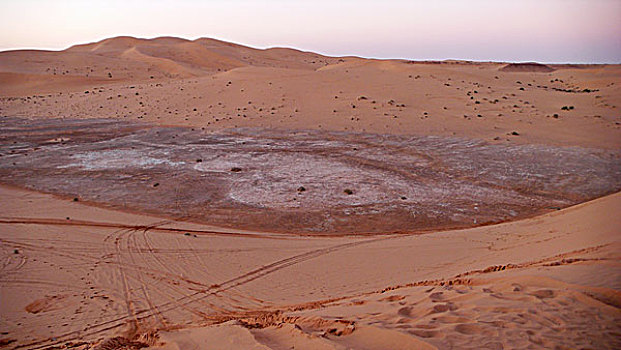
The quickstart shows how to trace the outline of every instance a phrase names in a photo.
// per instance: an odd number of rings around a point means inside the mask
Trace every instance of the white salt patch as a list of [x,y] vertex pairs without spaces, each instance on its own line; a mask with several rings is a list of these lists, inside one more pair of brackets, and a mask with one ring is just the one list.
[[129,168],[151,168],[160,165],[165,165],[173,167],[185,164],[185,162],[175,162],[162,158],[155,158],[143,152],[135,150],[104,150],[100,151],[93,151],[77,154],[71,156],[76,162],[61,166],[58,168],[79,167],[88,170],[99,170]]

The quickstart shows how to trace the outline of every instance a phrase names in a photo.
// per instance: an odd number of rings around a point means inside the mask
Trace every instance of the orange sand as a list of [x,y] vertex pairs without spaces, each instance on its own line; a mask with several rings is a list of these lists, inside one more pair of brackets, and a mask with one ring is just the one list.
[[[621,348],[620,193],[533,218],[496,225],[424,234],[316,237],[233,230],[97,208],[40,193],[0,185],[0,333],[0,347],[38,349],[53,346],[81,349],[97,344],[96,349],[191,349],[196,348],[295,349]],[[390,134],[445,135],[483,139],[491,142],[591,147],[618,150],[621,146],[621,66],[553,66],[554,72],[501,72],[502,63],[437,62],[433,63],[329,57],[287,49],[258,50],[209,39],[190,41],[175,38],[139,39],[124,37],[73,47],[61,52],[17,51],[0,53],[0,115],[40,118],[51,116],[124,118],[213,130],[247,126],[282,128],[361,131]]]

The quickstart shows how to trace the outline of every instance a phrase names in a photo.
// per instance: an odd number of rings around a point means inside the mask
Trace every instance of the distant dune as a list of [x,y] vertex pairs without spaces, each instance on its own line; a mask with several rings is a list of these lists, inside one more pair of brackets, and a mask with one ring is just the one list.
[[551,72],[555,70],[555,69],[547,65],[533,62],[527,63],[511,63],[499,69],[502,71],[509,72],[530,72],[535,73],[537,72],[542,73]]
[[25,50],[0,52],[1,71],[62,76],[77,76],[87,78],[108,78],[112,81],[131,79],[143,79],[167,77],[182,78],[198,76],[245,66],[274,67],[304,69],[314,69],[326,64],[334,63],[336,59],[292,49],[276,49],[261,50],[208,38],[203,38],[192,41],[180,38],[162,37],[151,39],[142,39],[124,36],[107,39],[95,43],[76,45],[61,51],[47,51]]

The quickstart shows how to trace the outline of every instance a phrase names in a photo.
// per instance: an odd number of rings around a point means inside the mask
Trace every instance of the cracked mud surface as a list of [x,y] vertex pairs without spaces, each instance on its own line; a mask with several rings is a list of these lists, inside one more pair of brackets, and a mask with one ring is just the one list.
[[472,226],[510,220],[564,207],[618,191],[621,186],[621,154],[617,151],[530,145],[492,145],[482,141],[443,137],[410,137],[342,132],[288,131],[273,129],[234,129],[211,134],[188,128],[166,127],[104,119],[75,120],[69,119],[32,120],[6,117],[0,120],[0,176],[5,183],[120,209],[128,209],[223,226],[280,232],[320,233],[355,233],[396,232]]

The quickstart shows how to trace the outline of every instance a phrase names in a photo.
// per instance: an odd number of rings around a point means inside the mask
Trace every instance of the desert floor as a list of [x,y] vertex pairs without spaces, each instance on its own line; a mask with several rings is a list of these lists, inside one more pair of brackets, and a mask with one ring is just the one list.
[[519,65],[454,61],[428,62],[329,57],[288,49],[259,50],[210,39],[187,40],[175,38],[142,39],[119,37],[58,51],[0,51],[0,347],[20,349],[70,348],[81,349],[284,349],[621,348],[621,194],[621,67],[617,65]]

